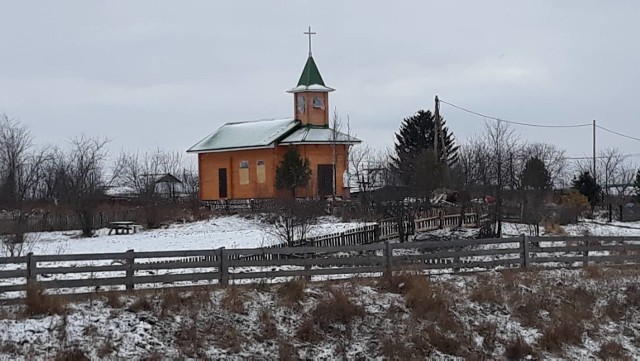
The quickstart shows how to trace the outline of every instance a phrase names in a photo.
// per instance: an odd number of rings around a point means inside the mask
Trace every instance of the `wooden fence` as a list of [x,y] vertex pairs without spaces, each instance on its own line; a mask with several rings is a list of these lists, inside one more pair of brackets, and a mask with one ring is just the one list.
[[[58,293],[79,294],[114,289],[128,290],[148,288],[238,283],[262,280],[278,281],[291,277],[347,277],[360,274],[372,276],[404,270],[411,270],[430,274],[443,272],[456,273],[483,271],[493,269],[536,266],[547,267],[578,267],[594,264],[640,264],[640,237],[556,237],[534,238],[523,236],[517,238],[396,243],[386,242],[345,246],[311,246],[244,249],[189,250],[181,251],[141,252],[130,251],[121,253],[53,255],[28,255],[24,257],[0,258],[0,302],[23,298],[27,281],[35,281],[43,288]],[[165,259],[193,257],[191,262],[157,262]]]

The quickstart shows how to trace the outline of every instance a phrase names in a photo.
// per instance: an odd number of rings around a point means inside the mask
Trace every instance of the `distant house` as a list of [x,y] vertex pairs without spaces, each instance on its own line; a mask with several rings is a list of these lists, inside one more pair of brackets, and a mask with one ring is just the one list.
[[351,136],[331,129],[329,125],[329,93],[335,90],[326,86],[310,52],[297,86],[287,91],[293,95],[294,116],[290,118],[237,122],[227,123],[191,147],[188,152],[198,154],[199,180],[199,196],[201,200],[273,198],[278,195],[275,185],[275,170],[289,147],[296,147],[302,156],[309,160],[312,173],[310,184],[306,188],[297,190],[296,194],[301,197],[321,197],[335,194],[339,196],[348,197],[348,185],[343,183],[343,174],[347,171],[349,147],[361,141]]

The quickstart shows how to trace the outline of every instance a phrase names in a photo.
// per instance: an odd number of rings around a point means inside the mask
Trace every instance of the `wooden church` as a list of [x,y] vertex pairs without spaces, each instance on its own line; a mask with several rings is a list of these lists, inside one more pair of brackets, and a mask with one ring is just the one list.
[[311,47],[309,43],[309,55],[297,85],[297,86],[287,91],[293,95],[294,117],[284,119],[269,119],[226,123],[214,132],[190,148],[188,152],[198,154],[199,181],[199,196],[202,201],[272,198],[288,193],[276,189],[275,182],[276,168],[289,147],[296,147],[302,157],[309,160],[312,175],[307,187],[296,190],[296,196],[307,198],[320,198],[335,195],[345,198],[350,194],[344,176],[348,167],[348,157],[349,147],[360,142],[360,140],[329,128],[329,94],[335,90],[325,85],[311,52]]

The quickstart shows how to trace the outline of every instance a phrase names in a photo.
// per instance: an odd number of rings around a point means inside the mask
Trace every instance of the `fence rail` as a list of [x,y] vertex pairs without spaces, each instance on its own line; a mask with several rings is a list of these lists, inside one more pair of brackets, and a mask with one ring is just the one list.
[[[112,289],[127,290],[208,284],[225,284],[265,279],[275,282],[284,277],[347,277],[359,274],[374,276],[408,269],[428,273],[459,273],[494,269],[538,266],[545,267],[579,267],[594,264],[609,264],[640,265],[640,237],[545,237],[533,238],[522,236],[516,238],[395,243],[385,242],[356,245],[341,245],[258,248],[254,249],[229,249],[140,252],[131,251],[116,253],[59,255],[28,255],[24,257],[0,258],[0,303],[22,299],[28,282],[37,282],[42,288],[54,293],[80,294]],[[190,262],[162,262],[181,257],[194,257]]]

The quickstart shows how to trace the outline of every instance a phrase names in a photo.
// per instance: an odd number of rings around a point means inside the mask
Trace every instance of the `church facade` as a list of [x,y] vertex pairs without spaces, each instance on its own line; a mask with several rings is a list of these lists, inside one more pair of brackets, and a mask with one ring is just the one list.
[[196,153],[198,157],[199,181],[199,196],[202,201],[272,198],[287,194],[287,190],[277,190],[275,186],[276,169],[289,147],[296,147],[302,157],[310,160],[311,178],[307,187],[296,189],[296,196],[306,198],[319,198],[336,195],[344,198],[349,196],[349,191],[343,176],[348,168],[348,154],[350,146],[360,143],[360,140],[331,128],[329,124],[329,94],[335,90],[326,86],[310,51],[297,86],[287,91],[293,95],[293,117],[282,119],[268,119],[253,121],[227,123],[189,149],[188,153]]

